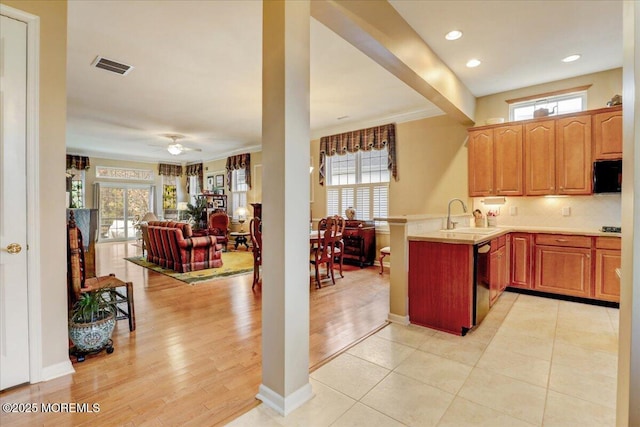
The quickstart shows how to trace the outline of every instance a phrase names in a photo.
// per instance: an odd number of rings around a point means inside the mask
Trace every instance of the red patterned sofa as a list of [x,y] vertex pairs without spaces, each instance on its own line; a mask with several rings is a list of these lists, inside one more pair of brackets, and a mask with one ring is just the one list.
[[215,236],[192,237],[191,225],[184,223],[169,221],[150,221],[147,226],[148,239],[147,256],[148,261],[169,269],[179,272],[186,272],[221,267],[223,263],[221,258],[222,250],[222,245],[217,243]]

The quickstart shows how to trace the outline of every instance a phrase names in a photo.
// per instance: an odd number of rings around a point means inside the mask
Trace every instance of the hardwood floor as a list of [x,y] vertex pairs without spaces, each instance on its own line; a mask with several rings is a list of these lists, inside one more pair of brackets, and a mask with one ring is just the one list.
[[[97,274],[115,273],[119,278],[134,281],[137,330],[130,334],[126,321],[119,321],[113,336],[115,352],[88,357],[84,363],[74,363],[75,374],[38,384],[22,386],[0,393],[0,403],[35,403],[40,410],[40,403],[86,403],[99,405],[99,412],[87,413],[0,413],[2,426],[157,425],[219,425],[229,421],[259,403],[255,398],[261,379],[261,291],[252,292],[252,273],[191,286],[133,264],[122,258],[140,254],[140,248],[126,242],[97,245]],[[336,285],[317,289],[310,283],[310,369],[317,367],[346,347],[384,325],[388,310],[389,293],[388,274],[380,276],[376,267],[362,268],[345,266],[345,278],[336,280]]]

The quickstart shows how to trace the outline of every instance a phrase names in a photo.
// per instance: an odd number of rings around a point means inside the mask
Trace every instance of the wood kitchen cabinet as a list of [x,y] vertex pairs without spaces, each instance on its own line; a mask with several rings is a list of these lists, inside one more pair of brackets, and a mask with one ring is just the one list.
[[494,129],[494,179],[495,195],[510,196],[518,196],[523,195],[523,136],[522,125],[515,125],[505,126]]
[[510,286],[519,288],[532,289],[532,268],[533,264],[532,249],[532,236],[527,233],[513,233],[511,236],[511,251],[510,262],[511,266],[510,271],[511,275],[510,280]]
[[595,269],[594,290],[596,299],[615,302],[619,302],[620,298],[620,279],[614,271],[621,266],[621,256],[620,243],[620,238],[600,237],[595,238]]
[[474,268],[473,245],[441,243],[417,241],[409,241],[408,303],[409,317],[411,323],[455,334],[462,335],[474,326],[473,311],[473,284]]
[[469,196],[483,196],[492,194],[494,189],[493,184],[494,151],[493,148],[493,129],[482,129],[469,132],[468,149],[468,156]]
[[526,195],[547,195],[555,193],[556,170],[555,151],[555,120],[551,120],[538,121],[525,124],[525,145],[525,191]]
[[513,196],[566,195],[579,195],[592,194],[593,160],[622,158],[622,107],[612,107],[554,117],[538,118],[515,124],[494,125],[469,129],[469,197],[497,195]]
[[534,289],[540,291],[587,298],[592,298],[591,273],[592,269],[591,252],[591,238],[587,236],[572,236],[545,234],[537,234],[536,238],[535,253],[535,274]]
[[468,152],[469,178],[469,196],[505,195],[516,196],[523,195],[523,149],[522,126],[520,124],[502,126],[494,128],[473,130],[469,134]]
[[619,107],[612,107],[608,110],[594,114],[592,119],[593,133],[593,160],[609,160],[622,159],[622,106]]
[[489,257],[489,274],[490,294],[489,303],[491,307],[496,302],[498,298],[507,287],[508,269],[507,255],[506,240],[506,236],[501,236],[491,241],[491,251]]
[[592,173],[591,116],[587,114],[557,119],[556,126],[556,194],[570,195],[587,194],[592,194]]

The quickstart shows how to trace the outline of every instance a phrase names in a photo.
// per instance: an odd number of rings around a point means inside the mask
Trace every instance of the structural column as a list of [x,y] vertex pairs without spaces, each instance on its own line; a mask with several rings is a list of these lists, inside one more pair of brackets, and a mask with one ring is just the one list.
[[309,179],[310,138],[309,123],[309,63],[310,1],[293,1],[269,0],[263,2],[263,81],[262,98],[263,198],[262,202],[263,236],[262,333],[262,381],[257,398],[284,416],[314,396],[309,379],[309,242],[308,230],[310,190]]

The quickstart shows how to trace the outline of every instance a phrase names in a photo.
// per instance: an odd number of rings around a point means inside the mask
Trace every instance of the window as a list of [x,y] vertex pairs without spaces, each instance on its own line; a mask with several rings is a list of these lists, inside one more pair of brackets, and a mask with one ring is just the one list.
[[189,200],[193,203],[197,200],[197,196],[202,192],[200,186],[200,178],[196,175],[192,175],[187,177],[188,183]]
[[[343,155],[335,155],[327,158],[327,215],[344,215],[345,210],[349,207],[353,207],[356,211],[356,219],[365,220],[370,220],[374,217],[386,217],[388,213],[388,185],[390,178],[390,172],[387,167],[388,157],[388,152],[386,148],[381,150],[360,151]],[[375,226],[385,227],[387,223],[380,223]]]
[[534,118],[534,111],[543,108],[549,110],[549,116],[578,112],[586,110],[586,91],[581,91],[565,94],[510,104],[510,120],[513,121],[525,120]]
[[84,170],[80,171],[74,169],[72,172],[73,175],[71,183],[70,206],[72,208],[84,208],[84,184],[85,172]]
[[[247,207],[247,199],[248,185],[246,181],[246,169],[236,169],[232,171],[231,179],[232,177],[231,198],[229,206],[231,215],[234,216],[239,207]],[[234,217],[233,219],[238,219]]]
[[96,169],[96,178],[108,178],[120,180],[133,180],[154,181],[154,175],[152,170],[147,170],[128,168],[109,167],[99,166]]

